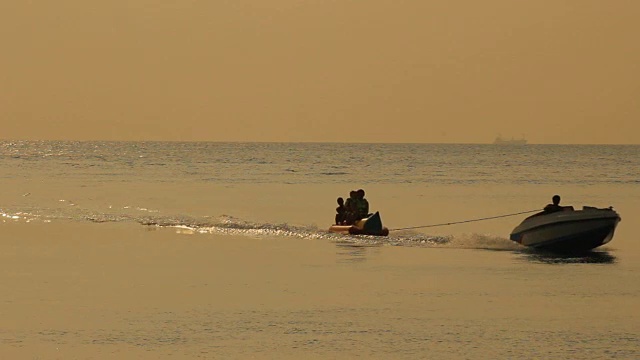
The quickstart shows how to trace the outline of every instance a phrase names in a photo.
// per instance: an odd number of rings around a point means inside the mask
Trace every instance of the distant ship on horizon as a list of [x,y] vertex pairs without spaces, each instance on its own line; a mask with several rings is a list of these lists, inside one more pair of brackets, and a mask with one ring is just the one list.
[[519,139],[516,139],[512,137],[511,139],[505,139],[498,135],[494,141],[493,144],[504,145],[523,145],[527,144],[527,140],[523,137]]

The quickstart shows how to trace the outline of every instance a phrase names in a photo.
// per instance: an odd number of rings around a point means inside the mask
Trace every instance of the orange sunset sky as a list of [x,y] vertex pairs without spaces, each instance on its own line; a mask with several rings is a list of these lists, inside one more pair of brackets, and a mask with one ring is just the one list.
[[121,0],[99,1],[74,0],[36,1],[5,1],[0,8],[0,139],[143,140],[489,143],[499,134],[509,138],[525,136],[532,143],[640,144],[640,0],[577,1],[445,0],[251,0]]

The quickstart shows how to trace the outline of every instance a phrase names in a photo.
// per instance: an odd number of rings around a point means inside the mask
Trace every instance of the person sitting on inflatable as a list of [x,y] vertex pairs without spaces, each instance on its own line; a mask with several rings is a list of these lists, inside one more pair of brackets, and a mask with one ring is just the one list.
[[369,211],[369,205],[368,201],[364,198],[366,192],[362,189],[358,189],[356,193],[357,193],[357,197],[356,204],[358,217],[359,219],[366,218],[370,216]]
[[338,197],[337,200],[338,205],[340,205],[336,208],[335,223],[337,225],[342,225],[344,224],[346,220],[347,210],[345,206],[344,201],[342,197]]
[[350,197],[346,200],[345,204],[346,212],[345,221],[345,225],[350,225],[354,224],[357,219],[358,221],[357,192],[353,190],[350,193]]

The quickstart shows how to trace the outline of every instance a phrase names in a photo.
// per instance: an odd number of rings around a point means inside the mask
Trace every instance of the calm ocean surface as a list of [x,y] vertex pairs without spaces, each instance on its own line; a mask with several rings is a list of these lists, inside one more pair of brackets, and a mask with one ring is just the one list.
[[607,184],[640,185],[640,146],[539,145],[511,146],[450,144],[369,144],[295,143],[192,143],[166,142],[110,142],[0,141],[0,162],[2,179],[22,179],[36,176],[63,177],[70,181],[87,182],[173,182],[177,180],[196,182],[234,184],[250,183],[265,184],[281,183],[290,184],[424,184],[465,185],[484,184],[529,185],[543,184],[582,185]]
[[[244,238],[268,252],[306,247],[304,240],[335,247],[336,263],[325,268],[349,276],[365,269],[377,275],[360,289],[373,301],[362,307],[354,304],[328,309],[319,303],[297,304],[295,310],[259,308],[234,314],[227,312],[208,323],[202,322],[215,311],[207,308],[170,314],[147,314],[134,320],[145,326],[171,320],[181,327],[180,342],[168,344],[188,352],[210,347],[207,333],[217,326],[237,335],[216,349],[227,358],[261,357],[276,358],[277,349],[292,349],[289,356],[404,358],[541,358],[640,359],[640,247],[637,234],[640,211],[640,146],[427,144],[241,143],[10,141],[0,141],[0,232],[3,223],[20,224],[25,229],[46,224],[81,224],[97,230],[105,224],[167,229],[207,241]],[[380,210],[386,226],[392,229],[459,221],[540,209],[558,192],[566,205],[613,206],[623,218],[611,243],[588,256],[566,257],[535,253],[508,240],[509,233],[526,215],[462,224],[392,232],[388,238],[346,237],[326,233],[334,214],[335,198],[364,187],[373,210]],[[143,340],[125,327],[115,341],[110,329],[75,333],[80,342],[99,337],[134,346]],[[165,347],[159,330],[147,329],[149,340]],[[0,338],[18,341],[13,329],[0,329]],[[388,256],[401,263],[392,266],[385,262]],[[30,330],[19,330],[20,336],[30,338]],[[308,285],[299,285],[298,292],[310,291]],[[68,338],[53,332],[54,341]],[[353,346],[367,351],[353,354]]]

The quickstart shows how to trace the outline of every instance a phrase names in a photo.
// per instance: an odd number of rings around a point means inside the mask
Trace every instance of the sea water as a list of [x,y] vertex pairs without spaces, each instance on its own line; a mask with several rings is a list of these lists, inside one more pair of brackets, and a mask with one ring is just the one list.
[[[291,356],[409,358],[433,355],[437,358],[515,357],[534,358],[637,358],[640,354],[640,318],[637,314],[640,292],[640,245],[635,231],[640,210],[640,146],[427,144],[251,143],[4,141],[0,143],[0,226],[20,226],[18,235],[43,226],[75,226],[89,232],[125,230],[120,236],[135,238],[134,229],[161,229],[191,236],[174,238],[185,249],[203,242],[225,242],[225,246],[248,246],[275,257],[290,251],[302,257],[333,249],[334,257],[322,265],[330,276],[377,276],[357,294],[353,288],[344,288],[345,297],[328,309],[315,301],[313,284],[296,284],[309,303],[276,309],[248,302],[243,312],[225,312],[219,323],[228,339],[218,343],[201,317],[214,311],[206,306],[176,314],[150,316],[149,322],[175,321],[182,329],[181,342],[170,342],[168,347],[192,357],[206,347],[208,356],[277,358]],[[543,208],[555,193],[562,196],[562,205],[612,207],[623,217],[612,242],[588,255],[572,257],[538,253],[507,240],[510,232],[526,215],[498,217]],[[365,189],[372,211],[380,211],[384,225],[392,230],[389,237],[341,236],[326,232],[333,219],[337,198],[359,188]],[[12,326],[3,329],[2,337],[12,342],[33,336],[44,329],[21,329]],[[287,286],[275,284],[246,294],[250,297],[282,292]],[[89,344],[99,333],[75,332],[76,341]],[[129,334],[111,344],[145,343],[143,339]],[[148,329],[157,346],[163,349],[160,334]],[[330,282],[317,285],[317,289],[335,291]],[[367,294],[359,304],[347,301],[359,294]],[[244,255],[235,252],[239,263]],[[64,337],[53,335],[54,343]]]
[[[350,190],[365,188],[373,211],[380,211],[386,226],[392,229],[462,221],[540,209],[558,192],[563,198],[562,205],[615,207],[625,219],[637,211],[640,192],[640,146],[535,145],[513,146],[450,144],[203,143],[159,142],[56,142],[0,141],[0,180],[4,189],[1,207],[4,218],[46,221],[65,219],[76,221],[110,222],[127,221],[144,225],[192,227],[201,232],[308,237],[331,237],[324,231],[332,223],[337,196],[347,198]],[[396,245],[425,245],[455,242],[453,235],[486,235],[504,239],[522,217],[491,221],[420,229],[412,232],[397,232],[388,238],[374,241]],[[468,246],[483,246],[472,242]]]

